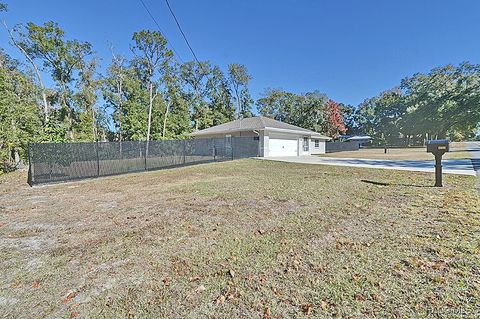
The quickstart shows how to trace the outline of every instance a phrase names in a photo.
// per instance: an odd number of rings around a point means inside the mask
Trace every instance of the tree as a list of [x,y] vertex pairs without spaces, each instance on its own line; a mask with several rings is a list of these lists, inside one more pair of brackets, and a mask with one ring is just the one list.
[[433,69],[427,74],[418,73],[401,81],[400,87],[383,92],[378,96],[367,99],[359,105],[355,114],[359,129],[375,137],[377,141],[388,143],[398,143],[403,140],[402,144],[420,143],[429,138],[446,138],[459,139],[473,136],[480,119],[480,66],[467,63],[463,63],[458,66],[449,65]]
[[427,74],[416,74],[412,77],[403,79],[401,87],[406,97],[405,101],[408,112],[406,123],[411,127],[414,134],[428,133],[431,135],[443,138],[454,132],[466,132],[474,130],[480,119],[480,110],[478,106],[480,101],[480,66],[465,62],[457,66],[449,65],[433,69]]
[[296,94],[277,89],[267,89],[264,94],[264,97],[258,100],[257,104],[260,114],[281,121],[298,126],[316,131],[321,132],[323,128],[324,116],[323,108],[327,99],[326,95],[317,91],[313,92],[309,92],[301,95],[296,95]]
[[[101,110],[97,108],[98,91],[100,87],[100,80],[96,78],[97,60],[92,60],[85,63],[82,63],[80,67],[79,80],[77,83],[77,92],[73,97],[79,113],[78,132],[78,140],[89,141],[97,141],[99,138],[99,129],[101,129],[99,121]],[[104,128],[101,132],[105,133]]]
[[217,125],[234,120],[235,116],[235,108],[233,104],[231,90],[230,90],[228,81],[219,67],[216,66],[211,69],[211,75],[208,80],[207,85],[207,93],[209,101],[209,107],[213,120],[212,125]]
[[59,115],[68,122],[68,130],[70,139],[75,140],[74,129],[74,109],[72,103],[72,89],[70,86],[74,80],[75,72],[79,70],[80,65],[88,55],[92,54],[91,44],[87,42],[81,42],[77,40],[64,40],[64,31],[55,22],[49,21],[42,26],[32,23],[28,23],[25,31],[19,30],[19,39],[18,44],[26,51],[28,55],[43,62],[43,66],[50,72],[60,91],[59,98],[62,110]]
[[183,82],[187,87],[185,98],[192,104],[192,122],[193,120],[195,130],[207,128],[213,125],[213,115],[211,111],[208,107],[208,104],[205,99],[208,93],[208,79],[211,73],[211,68],[210,63],[206,61],[198,63],[194,61],[185,62],[181,67],[181,78]]
[[363,134],[365,133],[361,131],[361,128],[358,122],[358,111],[356,107],[352,105],[340,103],[340,107],[342,112],[346,131],[349,135],[356,135]]
[[[18,42],[15,38],[14,31],[9,29],[5,21],[3,21],[4,28],[5,28],[9,35],[11,43],[19,50],[32,67],[34,69],[37,80],[41,90],[42,100],[44,108],[44,120],[46,124],[49,119],[49,106],[47,101],[46,90],[39,68],[33,58],[22,45],[22,44]],[[0,10],[2,5],[0,4]]]
[[248,74],[247,68],[243,65],[239,64],[228,64],[229,75],[229,79],[234,91],[235,95],[235,99],[237,106],[237,113],[239,118],[250,117],[253,115],[251,109],[253,101],[249,93],[248,86],[249,81],[253,78]]
[[286,92],[280,89],[274,89],[268,88],[263,92],[263,97],[257,100],[257,107],[260,113],[264,116],[272,118],[276,120],[293,124],[293,115],[296,103],[295,100],[298,97],[292,93]]
[[140,77],[145,83],[148,89],[149,94],[147,132],[146,141],[146,156],[148,156],[148,152],[152,121],[152,114],[154,101],[158,94],[158,89],[160,85],[159,80],[159,75],[163,73],[165,68],[173,54],[171,51],[166,48],[167,42],[160,32],[147,30],[142,30],[142,31],[134,33],[132,39],[135,42],[131,49],[135,56],[134,63]]
[[312,130],[318,132],[323,132],[323,125],[326,120],[324,114],[323,109],[325,104],[328,99],[326,95],[317,91],[312,92],[308,92],[302,95],[297,98],[298,102],[293,114],[292,118],[295,125]]
[[107,106],[113,110],[112,114],[112,118],[117,129],[118,141],[123,141],[124,138],[123,133],[123,125],[125,114],[124,110],[125,92],[125,86],[126,78],[128,75],[125,64],[125,58],[119,55],[117,55],[112,51],[112,61],[110,65],[107,69],[107,73],[102,82],[102,93]]
[[141,79],[138,77],[138,73],[135,67],[131,66],[124,70],[125,76],[123,86],[123,94],[125,95],[125,99],[122,103],[122,112],[123,116],[122,127],[123,140],[145,140],[147,131],[148,115],[149,93]]
[[21,159],[25,160],[27,155],[27,147],[29,142],[40,139],[42,125],[37,104],[37,96],[39,89],[31,76],[21,70],[21,66],[19,62],[12,59],[2,51],[0,51],[0,160],[2,164],[0,171],[8,170],[16,165]]
[[191,129],[191,125],[189,109],[187,101],[184,99],[185,95],[181,85],[179,65],[173,64],[166,69],[164,76],[165,89],[163,95],[165,102],[165,110],[163,116],[162,139],[173,138],[186,138]]
[[337,103],[330,98],[324,106],[324,118],[325,118],[323,131],[329,136],[333,137],[337,137],[341,134],[344,134],[346,131],[345,124],[344,126],[341,110],[338,103]]

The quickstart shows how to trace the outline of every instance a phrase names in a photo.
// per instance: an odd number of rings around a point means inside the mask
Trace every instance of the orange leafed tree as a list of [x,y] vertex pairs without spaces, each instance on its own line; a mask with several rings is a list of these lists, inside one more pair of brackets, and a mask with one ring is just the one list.
[[333,137],[337,137],[342,134],[344,134],[347,130],[344,123],[343,118],[342,112],[338,103],[337,103],[330,98],[324,106],[324,131],[328,136]]

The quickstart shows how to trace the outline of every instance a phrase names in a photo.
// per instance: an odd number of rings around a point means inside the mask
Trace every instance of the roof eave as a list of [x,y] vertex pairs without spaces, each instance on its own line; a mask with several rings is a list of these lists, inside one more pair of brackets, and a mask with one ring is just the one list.
[[302,135],[306,135],[310,137],[313,137],[321,139],[330,140],[331,138],[312,131],[295,130],[291,129],[284,129],[278,128],[266,127],[265,130],[270,131],[288,133]]
[[227,134],[239,132],[243,132],[260,131],[265,129],[263,128],[250,129],[246,128],[235,128],[237,129],[226,130],[214,132],[207,132],[199,131],[190,133],[189,136],[196,136],[215,135]]

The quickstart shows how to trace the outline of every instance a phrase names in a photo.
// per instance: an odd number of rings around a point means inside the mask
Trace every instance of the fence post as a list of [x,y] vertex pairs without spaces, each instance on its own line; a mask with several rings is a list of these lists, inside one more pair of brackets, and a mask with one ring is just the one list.
[[186,162],[186,139],[184,139],[183,142],[183,164],[187,163]]
[[96,150],[97,166],[97,176],[100,176],[100,172],[99,159],[99,153],[98,149],[99,147],[98,138],[96,141]]
[[146,142],[145,140],[145,145],[144,150],[145,148],[144,155],[144,166],[146,172],[147,170],[147,164],[148,148],[148,142],[149,144],[148,139]]
[[234,138],[236,137],[232,136],[230,141],[231,149],[231,160],[234,160]]
[[29,142],[28,141],[27,152],[29,166],[28,171],[27,184],[28,182],[29,186],[32,186],[33,182],[32,166],[31,157],[31,149],[30,151],[31,143]]

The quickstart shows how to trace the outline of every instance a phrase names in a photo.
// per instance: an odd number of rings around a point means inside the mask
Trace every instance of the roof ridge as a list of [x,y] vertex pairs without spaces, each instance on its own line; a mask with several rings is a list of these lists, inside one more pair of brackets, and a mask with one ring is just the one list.
[[259,116],[261,124],[262,124],[265,129],[267,127],[265,121],[264,122],[264,117],[263,116]]

